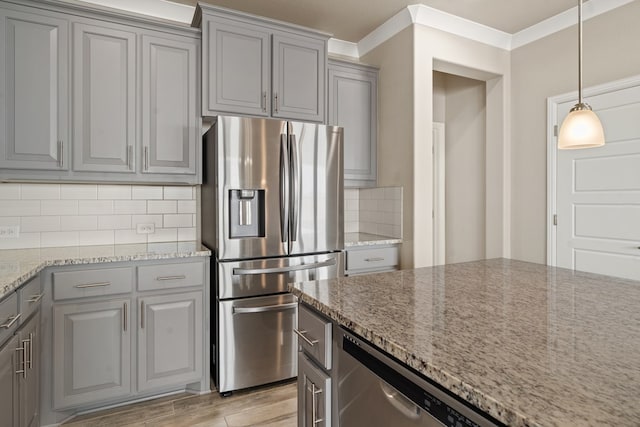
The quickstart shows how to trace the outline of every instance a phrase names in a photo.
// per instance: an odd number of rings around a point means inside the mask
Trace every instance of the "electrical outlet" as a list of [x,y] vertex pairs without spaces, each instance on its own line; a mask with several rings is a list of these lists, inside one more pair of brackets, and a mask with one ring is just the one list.
[[153,223],[149,223],[147,224],[137,224],[137,228],[136,229],[138,234],[151,234],[155,232],[155,224]]
[[20,227],[17,225],[13,226],[0,226],[0,239],[15,239],[19,237],[20,231]]

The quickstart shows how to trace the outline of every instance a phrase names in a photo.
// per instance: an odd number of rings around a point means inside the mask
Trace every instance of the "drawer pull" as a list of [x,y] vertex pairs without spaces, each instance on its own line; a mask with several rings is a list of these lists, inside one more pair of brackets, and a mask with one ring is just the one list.
[[128,312],[128,307],[126,302],[124,302],[123,305],[123,331],[126,332],[127,330],[127,326],[128,320],[127,316]]
[[156,277],[156,280],[159,281],[180,280],[182,280],[186,279],[186,276],[185,275],[176,275],[172,276],[164,276]]
[[384,261],[384,258],[382,257],[376,257],[372,258],[366,258],[365,261],[368,262],[375,262]]
[[35,303],[39,302],[42,298],[44,294],[42,292],[41,294],[35,295],[30,296],[30,298],[26,301],[30,303]]
[[7,323],[0,325],[0,327],[6,329],[10,329],[18,320],[21,316],[21,313],[19,313],[12,317],[7,318],[8,322]]
[[302,330],[302,331],[296,329],[292,330],[301,338],[308,344],[313,347],[313,346],[320,341],[316,340],[311,340],[304,335],[308,332],[306,330]]
[[109,286],[112,284],[109,282],[100,282],[96,283],[91,283],[87,284],[75,285],[76,288],[87,288],[102,287]]

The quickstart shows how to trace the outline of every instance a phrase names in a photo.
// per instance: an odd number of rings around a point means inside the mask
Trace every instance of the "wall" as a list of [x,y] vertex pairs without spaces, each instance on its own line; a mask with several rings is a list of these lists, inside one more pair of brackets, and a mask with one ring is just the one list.
[[445,229],[446,249],[445,262],[452,263],[485,259],[486,239],[486,191],[485,187],[486,163],[485,153],[486,117],[485,82],[447,74],[443,77],[445,81],[445,121],[446,125],[445,140],[445,208],[446,215]]
[[[7,226],[20,225],[20,236],[16,239],[0,239],[0,249],[33,248],[44,247],[100,245],[196,240],[199,235],[197,228],[197,187],[110,185],[72,184],[6,184],[0,184],[0,225]],[[141,223],[154,223],[155,234],[138,234],[135,227]]]
[[361,58],[362,62],[380,67],[378,83],[378,186],[403,187],[402,213],[403,241],[401,249],[401,268],[411,268],[415,265],[414,258],[415,246],[420,244],[414,237],[415,222],[421,220],[420,213],[416,216],[414,205],[414,161],[415,157],[413,104],[414,96],[414,42],[413,27],[408,27]]
[[[511,88],[512,110],[512,217],[512,258],[546,264],[546,128],[546,98],[577,90],[577,51],[576,26],[511,51],[512,84]],[[636,1],[584,22],[584,86],[588,87],[640,74],[640,56],[639,52],[640,28],[638,21],[640,14],[640,1]]]

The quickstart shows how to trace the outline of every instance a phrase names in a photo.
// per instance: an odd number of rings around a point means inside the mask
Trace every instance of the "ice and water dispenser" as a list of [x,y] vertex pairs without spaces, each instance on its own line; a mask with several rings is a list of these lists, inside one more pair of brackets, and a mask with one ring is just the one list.
[[265,190],[261,189],[234,189],[229,191],[229,202],[230,210],[229,215],[230,219],[229,224],[229,232],[230,238],[240,238],[261,237],[265,237]]

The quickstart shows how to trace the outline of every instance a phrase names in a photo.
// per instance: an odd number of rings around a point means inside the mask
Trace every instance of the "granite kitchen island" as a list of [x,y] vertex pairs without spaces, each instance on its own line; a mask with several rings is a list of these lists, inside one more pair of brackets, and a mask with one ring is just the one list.
[[632,281],[505,259],[483,261],[295,284],[291,290],[304,303],[388,353],[422,376],[434,381],[500,422],[513,426],[640,426],[640,282]]

